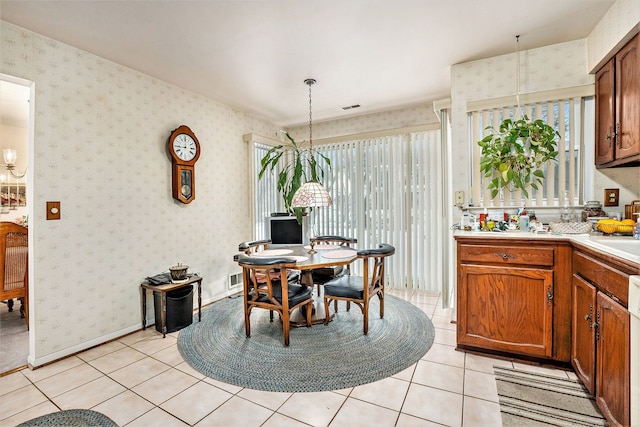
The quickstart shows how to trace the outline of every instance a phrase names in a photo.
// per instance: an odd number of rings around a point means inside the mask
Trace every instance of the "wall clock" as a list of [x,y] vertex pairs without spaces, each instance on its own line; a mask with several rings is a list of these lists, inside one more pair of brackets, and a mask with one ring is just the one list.
[[200,155],[200,145],[197,138],[188,126],[182,125],[171,132],[170,136],[167,143],[167,147],[172,159],[172,192],[173,198],[183,203],[187,204],[195,199],[195,163],[198,159]]

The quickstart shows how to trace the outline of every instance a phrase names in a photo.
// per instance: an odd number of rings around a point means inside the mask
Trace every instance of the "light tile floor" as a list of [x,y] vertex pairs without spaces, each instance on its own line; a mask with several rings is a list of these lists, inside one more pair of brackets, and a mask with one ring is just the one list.
[[434,345],[421,360],[404,371],[383,380],[349,389],[312,393],[279,393],[258,391],[219,382],[197,372],[184,362],[177,348],[177,332],[164,338],[152,327],[33,371],[26,369],[0,378],[0,426],[9,427],[41,415],[65,409],[78,408],[93,409],[108,416],[121,426],[254,426],[275,427],[318,426],[402,426],[501,426],[501,421],[493,365],[542,371],[562,377],[575,377],[573,373],[527,365],[455,351],[455,325],[450,322],[450,310],[441,308],[440,295],[422,291],[388,290],[388,293],[402,298],[421,308],[432,319],[436,332]]

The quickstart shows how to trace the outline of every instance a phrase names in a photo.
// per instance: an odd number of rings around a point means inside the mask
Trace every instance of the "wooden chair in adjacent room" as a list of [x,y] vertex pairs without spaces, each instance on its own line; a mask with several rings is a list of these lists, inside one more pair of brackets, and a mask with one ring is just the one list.
[[360,307],[364,318],[363,327],[364,334],[368,334],[368,319],[370,299],[375,296],[379,298],[380,318],[384,317],[385,258],[395,253],[395,248],[388,244],[382,244],[376,249],[361,250],[357,252],[357,258],[363,262],[362,270],[364,276],[344,275],[324,283],[324,301],[326,317],[325,324],[329,323],[330,318],[329,307],[330,302],[341,300],[354,303]]
[[289,346],[290,316],[293,311],[306,306],[306,326],[311,327],[312,308],[313,304],[312,291],[309,287],[288,281],[288,269],[295,268],[296,260],[279,257],[258,257],[241,254],[237,256],[237,261],[243,270],[243,287],[245,326],[247,339],[251,336],[250,319],[251,312],[255,308],[270,310],[270,320],[273,321],[273,312],[277,311],[282,322],[285,346]]
[[[327,267],[313,270],[312,274],[313,281],[317,286],[318,297],[321,295],[321,285],[342,275],[351,273],[348,265],[344,266]],[[357,239],[348,237],[329,235],[322,236],[317,236],[311,239],[310,239],[314,244],[314,246],[327,244],[328,245],[334,245],[347,248],[353,248],[353,246],[357,244]],[[335,309],[337,312],[337,303]]]
[[15,297],[21,301],[20,313],[25,320],[28,331],[29,326],[28,311],[28,229],[12,222],[0,222],[0,265],[2,268],[2,286],[0,292],[0,301],[7,301],[11,310],[13,301]]

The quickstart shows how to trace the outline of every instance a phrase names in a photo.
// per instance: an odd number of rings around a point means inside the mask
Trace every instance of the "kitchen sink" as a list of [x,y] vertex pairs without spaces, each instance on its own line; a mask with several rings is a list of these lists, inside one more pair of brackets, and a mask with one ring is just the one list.
[[640,256],[640,240],[636,240],[631,238],[594,238],[594,242],[611,248],[632,254],[634,256]]

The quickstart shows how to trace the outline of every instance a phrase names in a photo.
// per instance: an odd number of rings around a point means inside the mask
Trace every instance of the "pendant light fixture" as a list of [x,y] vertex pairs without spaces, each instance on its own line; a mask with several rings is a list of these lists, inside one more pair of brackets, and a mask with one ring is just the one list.
[[[314,207],[331,206],[333,202],[331,196],[323,185],[316,181],[311,180],[305,183],[297,190],[292,199],[291,207],[295,208]],[[316,83],[316,79],[304,79],[304,83],[309,86],[309,139],[311,160],[311,164],[315,166],[314,158],[314,154],[312,142],[312,97],[311,86]]]

